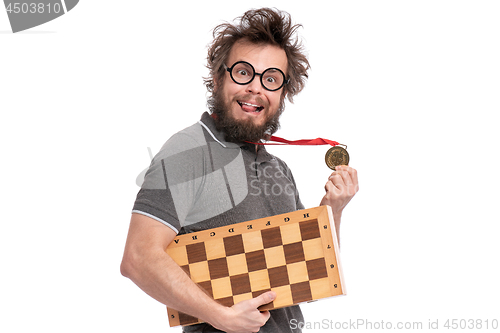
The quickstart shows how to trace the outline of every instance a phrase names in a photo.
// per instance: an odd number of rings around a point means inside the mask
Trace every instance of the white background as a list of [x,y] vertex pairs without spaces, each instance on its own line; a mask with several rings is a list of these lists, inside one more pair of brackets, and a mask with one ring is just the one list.
[[[307,321],[347,322],[362,319],[376,323],[420,321],[426,329],[429,320],[466,319],[500,319],[498,196],[500,81],[500,4],[495,1],[296,1],[255,1],[250,4],[233,1],[84,1],[55,21],[12,35],[6,12],[0,9],[1,214],[0,249],[0,332],[179,332],[169,328],[165,308],[120,275],[119,268],[132,207],[137,190],[136,177],[149,163],[148,146],[155,154],[170,135],[198,120],[207,105],[204,83],[206,50],[213,26],[236,17],[252,7],[271,6],[288,11],[299,24],[312,67],[306,88],[285,111],[278,135],[289,139],[328,138],[348,145],[352,165],[359,171],[360,191],[345,210],[341,232],[342,259],[348,295],[302,306]],[[318,205],[329,170],[323,162],[326,147],[270,147],[293,169],[304,204],[309,208]]]

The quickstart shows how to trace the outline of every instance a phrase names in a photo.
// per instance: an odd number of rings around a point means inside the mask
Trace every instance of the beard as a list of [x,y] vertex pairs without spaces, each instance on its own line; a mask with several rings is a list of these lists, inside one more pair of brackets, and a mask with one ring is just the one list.
[[[279,119],[284,110],[284,98],[281,99],[278,109],[273,115],[267,108],[267,104],[263,100],[261,104],[266,106],[262,112],[269,112],[265,116],[265,120],[263,124],[259,125],[254,124],[251,119],[235,119],[229,111],[230,109],[231,101],[226,102],[221,93],[214,92],[208,101],[209,110],[215,117],[215,122],[217,130],[222,131],[225,135],[226,142],[252,142],[256,143],[262,140],[266,141],[280,128]],[[235,96],[234,100],[244,100],[246,95]]]

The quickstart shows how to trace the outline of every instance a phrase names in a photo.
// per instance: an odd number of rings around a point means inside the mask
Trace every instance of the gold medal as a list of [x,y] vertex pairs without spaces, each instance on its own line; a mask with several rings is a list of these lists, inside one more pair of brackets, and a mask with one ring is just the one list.
[[338,146],[334,146],[328,150],[325,156],[325,161],[327,165],[330,169],[335,170],[335,167],[339,165],[348,165],[349,161],[349,155],[346,149],[342,147]]
[[276,144],[283,145],[281,144],[296,145],[325,145],[327,144],[333,146],[327,152],[325,156],[325,161],[327,165],[330,169],[335,170],[335,167],[339,165],[348,165],[349,161],[349,155],[346,149],[347,146],[331,140],[320,138],[309,140],[296,140],[292,141],[281,138],[275,136],[271,136],[268,141],[272,141],[277,143],[255,143],[253,144],[265,145]]

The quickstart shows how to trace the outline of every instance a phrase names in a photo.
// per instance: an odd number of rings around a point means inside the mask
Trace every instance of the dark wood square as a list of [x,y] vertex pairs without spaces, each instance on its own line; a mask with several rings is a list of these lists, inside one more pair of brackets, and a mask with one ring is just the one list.
[[259,250],[257,251],[245,253],[247,263],[248,271],[250,272],[268,268],[267,267],[265,257],[264,250]]
[[220,298],[222,299],[217,299],[217,303],[218,302],[224,306],[229,307],[230,307],[234,305],[234,300],[232,296],[228,296],[230,297]]
[[212,279],[216,279],[229,276],[227,261],[225,257],[216,259],[212,260],[209,260],[208,262],[210,277]]
[[198,285],[200,287],[209,295],[213,298],[213,293],[211,281],[202,281],[204,282],[199,282]]
[[196,323],[198,322],[198,319],[194,317],[181,312],[179,312],[179,321],[181,325],[186,325]]
[[284,245],[283,247],[285,256],[286,264],[297,263],[295,262],[305,261],[303,246],[302,242],[297,242],[299,243],[293,243]]
[[323,258],[319,258],[317,259],[311,260],[306,262],[309,279],[309,280],[313,280],[323,278],[328,276],[326,266],[325,259]]
[[230,236],[231,237],[226,237],[223,239],[225,248],[226,256],[230,256],[239,254],[244,253],[244,248],[243,241],[241,233],[240,235]]
[[206,252],[204,243],[203,242],[199,243],[186,245],[186,249],[188,260],[190,264],[207,260]]
[[309,281],[299,283],[290,285],[293,302],[294,303],[298,303],[312,300],[312,296]]
[[319,229],[317,220],[311,220],[309,221],[304,221],[299,223],[299,225],[303,241],[320,237],[320,231]]
[[251,286],[249,276],[246,272],[245,274],[236,275],[234,276],[230,276],[231,286],[233,295],[237,295],[251,292]]
[[190,278],[190,272],[189,265],[184,265],[179,267],[181,267],[181,269],[183,269],[186,273]]
[[276,267],[268,269],[268,272],[270,283],[271,288],[287,285],[289,284],[288,272],[286,266],[278,266],[280,267]]
[[261,234],[263,242],[263,247],[266,248],[282,245],[282,241],[280,229],[279,227],[275,227],[273,228],[261,230]]

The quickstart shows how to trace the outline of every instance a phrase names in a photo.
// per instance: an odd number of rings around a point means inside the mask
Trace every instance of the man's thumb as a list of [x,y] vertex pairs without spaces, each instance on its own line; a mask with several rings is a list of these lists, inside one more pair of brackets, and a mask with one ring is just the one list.
[[276,297],[276,293],[274,291],[271,291],[264,293],[253,299],[256,301],[256,307],[258,307],[262,305],[267,304],[273,301]]

